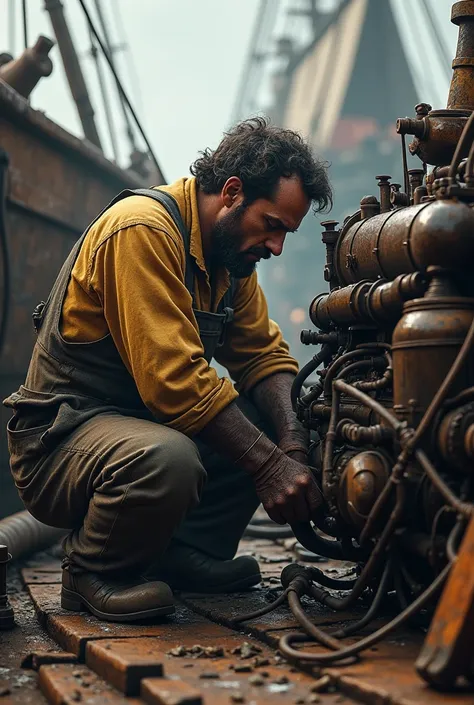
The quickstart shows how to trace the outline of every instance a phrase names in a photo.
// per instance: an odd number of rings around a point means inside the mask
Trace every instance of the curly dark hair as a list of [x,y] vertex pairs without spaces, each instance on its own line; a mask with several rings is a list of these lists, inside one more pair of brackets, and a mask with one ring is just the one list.
[[251,202],[259,198],[271,198],[281,177],[299,176],[307,197],[312,201],[315,212],[329,209],[332,205],[332,191],[327,172],[328,165],[314,157],[309,147],[297,132],[271,125],[269,119],[262,117],[253,117],[239,123],[228,132],[215,150],[207,149],[200,153],[200,157],[191,165],[190,169],[202,191],[206,193],[218,193],[230,176],[238,176],[242,182],[245,201]]

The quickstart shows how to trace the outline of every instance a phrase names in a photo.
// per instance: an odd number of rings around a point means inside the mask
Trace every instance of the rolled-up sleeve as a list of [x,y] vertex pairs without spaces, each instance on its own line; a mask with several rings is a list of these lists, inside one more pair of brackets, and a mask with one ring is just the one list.
[[218,351],[216,358],[219,363],[228,369],[229,373],[236,383],[237,389],[241,392],[247,392],[263,379],[278,372],[288,372],[296,374],[298,370],[298,363],[289,353],[288,344],[284,340],[279,326],[269,318],[267,303],[255,272],[248,278],[239,280],[234,298],[234,319],[228,330],[224,344]]
[[220,379],[204,358],[203,349],[192,307],[192,299],[184,284],[184,257],[177,242],[167,233],[143,224],[137,224],[119,230],[103,240],[94,253],[91,263],[89,282],[90,289],[100,300],[111,335],[125,365],[133,377],[143,401],[158,421],[191,436],[198,432],[238,395],[229,379]]

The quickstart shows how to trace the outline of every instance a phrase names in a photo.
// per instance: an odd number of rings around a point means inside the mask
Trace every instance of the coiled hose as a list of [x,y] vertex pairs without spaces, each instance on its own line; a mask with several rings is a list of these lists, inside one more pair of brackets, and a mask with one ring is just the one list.
[[47,526],[38,521],[28,511],[22,511],[0,520],[0,545],[6,545],[13,559],[18,559],[24,557],[29,554],[45,548],[53,544],[66,534],[66,530]]

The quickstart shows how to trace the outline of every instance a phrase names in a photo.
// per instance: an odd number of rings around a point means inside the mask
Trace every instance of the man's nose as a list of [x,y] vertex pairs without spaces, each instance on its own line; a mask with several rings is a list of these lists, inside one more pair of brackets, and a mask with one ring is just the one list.
[[272,254],[274,256],[278,256],[282,253],[285,239],[286,237],[286,233],[280,233],[282,234],[275,233],[268,237],[266,241],[265,240],[265,245]]

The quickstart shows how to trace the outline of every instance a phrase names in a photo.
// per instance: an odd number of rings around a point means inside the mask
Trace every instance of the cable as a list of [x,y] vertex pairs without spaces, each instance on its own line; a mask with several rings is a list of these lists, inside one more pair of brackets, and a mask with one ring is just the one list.
[[27,0],[22,0],[22,10],[23,26],[24,48],[25,49],[29,48],[28,47],[28,29],[27,6]]
[[[110,66],[116,71],[114,59],[114,50],[111,43],[108,32],[107,25],[100,0],[94,0],[96,11],[98,17],[104,40],[104,44],[110,61]],[[126,126],[126,130],[127,136],[130,142],[131,151],[135,151],[137,149],[129,116],[127,112],[126,107],[121,90],[117,84],[119,102],[122,110],[123,116]]]
[[335,638],[341,638],[349,636],[359,631],[370,623],[377,615],[383,598],[388,590],[389,583],[392,576],[392,560],[389,559],[383,572],[381,580],[369,609],[363,617],[355,623],[336,631],[332,636]]
[[0,313],[0,356],[5,342],[10,307],[11,289],[10,255],[6,227],[6,176],[9,160],[6,152],[0,148],[0,254],[2,262],[2,269],[3,273],[2,282],[2,303]]
[[91,42],[90,53],[95,64],[98,83],[103,102],[103,106],[106,119],[111,146],[115,161],[118,163],[118,148],[115,127],[110,110],[107,89],[95,41],[94,36],[89,26],[90,42]]
[[333,653],[318,654],[306,652],[301,652],[292,648],[292,642],[298,642],[307,641],[307,636],[294,632],[282,637],[279,642],[279,650],[287,658],[310,663],[325,664],[336,662],[357,655],[362,651],[374,645],[405,622],[429,602],[437,593],[443,585],[449,574],[452,564],[448,564],[426,590],[419,596],[402,612],[390,622],[358,642]]
[[288,589],[286,589],[276,600],[269,605],[250,613],[242,615],[236,618],[232,619],[232,622],[237,624],[246,621],[252,620],[259,617],[263,616],[268,613],[273,611],[283,604],[287,597]]
[[342,545],[339,541],[325,539],[314,531],[309,523],[301,522],[290,525],[295,536],[303,546],[314,553],[330,558],[341,560],[345,558]]
[[98,33],[85,4],[85,0],[78,0],[80,4],[90,28],[92,31],[105,57],[116,82],[118,88],[121,93],[126,104],[145,143],[154,165],[162,182],[165,183],[164,176],[154,152],[141,124],[141,123],[123,87],[119,77],[110,59],[110,57]]
[[454,562],[457,558],[457,552],[459,547],[458,543],[459,544],[463,530],[465,527],[465,522],[464,517],[461,516],[458,520],[454,528],[451,532],[449,536],[446,545],[446,554],[449,561]]
[[288,602],[291,612],[303,629],[318,642],[337,652],[341,645],[339,641],[319,628],[310,621],[302,608],[298,592],[294,589],[290,587],[288,590]]
[[465,152],[467,145],[474,138],[474,110],[469,117],[465,125],[460,138],[457,143],[455,151],[449,167],[448,178],[450,178],[454,181],[457,173],[458,167]]
[[343,580],[345,579],[332,578],[313,566],[306,567],[306,571],[311,580],[319,584],[334,590],[346,590],[344,591],[352,590],[355,586],[357,579]]
[[466,517],[470,517],[474,516],[474,504],[463,501],[457,498],[438,473],[424,451],[420,449],[415,451],[415,456],[429,479],[443,497],[446,502],[458,513]]

